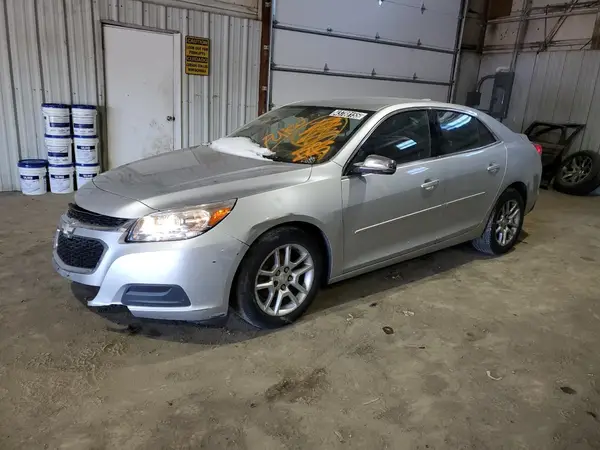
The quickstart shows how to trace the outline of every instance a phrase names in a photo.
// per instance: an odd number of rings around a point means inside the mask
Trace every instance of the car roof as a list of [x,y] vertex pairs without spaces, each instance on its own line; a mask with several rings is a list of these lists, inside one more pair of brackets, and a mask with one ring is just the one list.
[[346,98],[335,98],[315,100],[308,100],[291,103],[283,106],[303,106],[330,107],[340,109],[360,110],[365,111],[376,112],[386,108],[395,106],[409,108],[430,108],[449,109],[472,115],[480,119],[498,136],[503,140],[509,140],[514,138],[512,131],[500,122],[487,115],[482,111],[469,107],[463,105],[441,102],[428,99],[420,99],[385,97],[348,97]]
[[336,98],[316,100],[310,100],[295,102],[291,104],[295,105],[318,106],[326,107],[325,106],[340,108],[344,108],[371,111],[377,111],[390,106],[404,105],[413,104],[417,105],[425,102],[440,105],[448,105],[443,103],[434,102],[429,99],[416,99],[406,98],[384,97],[352,97],[350,98]]

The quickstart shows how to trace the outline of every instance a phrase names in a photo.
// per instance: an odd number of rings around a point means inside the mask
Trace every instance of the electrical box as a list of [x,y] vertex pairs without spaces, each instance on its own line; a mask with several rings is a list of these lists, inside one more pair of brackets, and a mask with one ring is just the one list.
[[510,100],[515,77],[515,73],[510,71],[497,71],[493,79],[494,80],[493,84],[489,110],[488,113],[493,117],[499,119],[503,119],[507,117]]
[[510,100],[515,77],[515,73],[504,69],[500,69],[495,74],[482,77],[479,81],[475,91],[467,92],[466,105],[467,106],[476,108],[480,106],[481,98],[481,88],[484,82],[488,80],[493,80],[492,92],[491,92],[489,108],[485,109],[479,108],[495,118],[501,120],[507,117]]

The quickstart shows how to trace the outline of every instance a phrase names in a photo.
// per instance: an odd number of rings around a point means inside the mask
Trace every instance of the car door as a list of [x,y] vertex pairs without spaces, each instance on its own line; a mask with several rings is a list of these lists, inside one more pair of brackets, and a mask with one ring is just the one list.
[[444,226],[441,239],[450,238],[466,233],[479,225],[487,216],[497,196],[505,174],[507,161],[507,149],[479,119],[472,115],[452,110],[431,110],[434,125],[432,147],[433,153],[442,164],[443,169],[444,183],[442,190],[445,204],[443,212]]
[[[441,221],[441,210],[443,206],[443,196],[440,187],[441,174],[431,154],[430,118],[426,110],[412,110],[394,113],[383,119],[361,145],[351,160],[341,182],[342,186],[344,247],[344,272],[352,271],[426,245],[435,241]],[[368,155],[379,155],[393,159],[397,164],[396,172],[391,175],[372,174],[362,175],[351,173],[352,165],[362,162]]]

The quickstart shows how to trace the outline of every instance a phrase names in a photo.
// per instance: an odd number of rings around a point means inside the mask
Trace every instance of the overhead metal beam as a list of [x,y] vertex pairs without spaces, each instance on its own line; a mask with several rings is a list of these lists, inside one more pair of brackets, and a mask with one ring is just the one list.
[[[532,14],[527,17],[527,21],[535,20],[539,19],[558,18],[565,16],[573,16],[584,15],[597,14],[600,10],[599,8],[595,7],[590,7],[586,9],[576,9],[572,11],[568,12],[562,12],[543,14]],[[511,16],[490,20],[488,21],[488,25],[493,24],[500,24],[505,23],[518,22],[521,20],[521,16]]]
[[[535,6],[532,5],[531,10],[534,11],[544,11],[545,13],[554,12],[563,12],[563,10],[569,6],[571,2],[567,1],[568,2],[550,4]],[[598,0],[587,0],[589,1],[579,2],[578,5],[583,8],[590,7],[595,7],[599,5],[600,1]],[[514,12],[520,12],[519,10]]]
[[[591,43],[591,39],[573,39],[571,40],[564,40],[551,42],[548,46],[548,51],[555,50],[581,50],[583,45],[585,47]],[[504,44],[500,45],[489,45],[484,48],[483,54],[496,54],[500,53],[507,54],[512,54],[514,48],[514,44]],[[525,43],[519,48],[519,53],[530,52],[538,52],[541,43],[543,42],[538,40],[534,42]]]
[[153,4],[163,6],[181,8],[191,10],[207,12],[227,15],[257,20],[259,14],[256,8],[249,7],[242,5],[215,0],[144,0],[145,3]]
[[[559,18],[559,19],[545,38],[538,51],[541,52],[547,49],[549,44],[558,32],[566,20],[568,16],[566,15]],[[579,1],[580,0],[572,0],[567,9],[567,13],[572,11]]]

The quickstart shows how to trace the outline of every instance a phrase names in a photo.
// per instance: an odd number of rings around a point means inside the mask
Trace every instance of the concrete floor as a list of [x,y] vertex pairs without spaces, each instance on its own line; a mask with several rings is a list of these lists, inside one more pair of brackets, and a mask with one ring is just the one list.
[[[524,238],[514,251],[500,258],[485,258],[464,245],[330,287],[320,294],[308,315],[294,326],[269,333],[254,332],[233,318],[226,329],[132,321],[122,312],[89,310],[76,298],[83,295],[54,273],[50,261],[54,225],[70,198],[49,195],[30,199],[14,193],[0,196],[0,449],[165,449],[169,448],[246,449],[600,449],[600,198],[576,198],[545,191],[535,210],[526,220]],[[394,334],[385,334],[382,327],[391,327]]]

